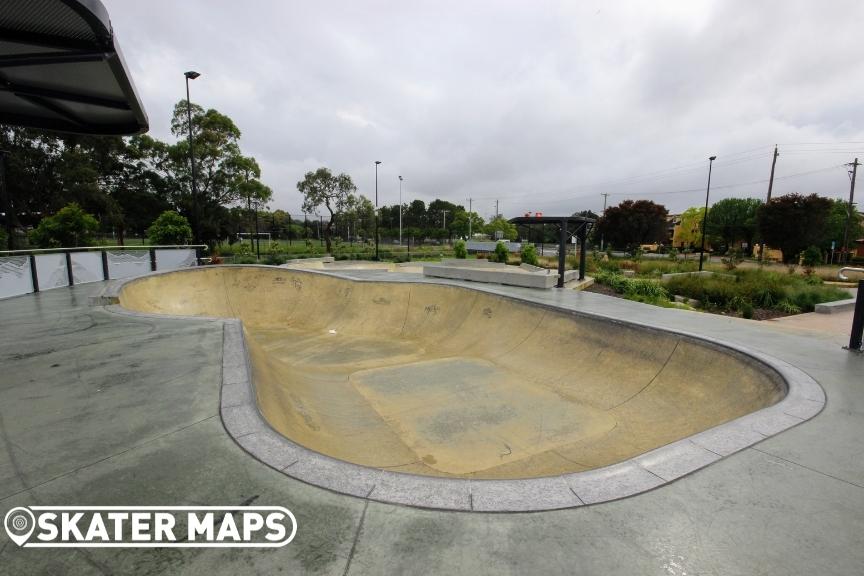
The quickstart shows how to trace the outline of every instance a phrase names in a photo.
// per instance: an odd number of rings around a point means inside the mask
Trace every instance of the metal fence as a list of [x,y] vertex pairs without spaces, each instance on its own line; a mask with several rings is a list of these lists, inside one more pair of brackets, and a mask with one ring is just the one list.
[[79,284],[135,276],[158,270],[169,270],[199,265],[199,252],[207,247],[203,245],[171,245],[167,246],[109,246],[9,251],[0,251],[0,298],[8,297]]

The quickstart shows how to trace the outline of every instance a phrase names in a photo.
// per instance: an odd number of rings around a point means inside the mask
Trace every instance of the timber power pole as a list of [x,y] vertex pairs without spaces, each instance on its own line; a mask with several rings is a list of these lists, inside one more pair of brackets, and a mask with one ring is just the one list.
[[469,212],[468,217],[469,231],[468,240],[470,241],[472,237],[472,221],[471,214],[473,209],[472,206],[473,199],[469,197]]
[[[770,173],[768,190],[766,203],[771,201],[776,162],[779,155],[778,147],[775,143],[775,148],[773,153],[771,169]],[[764,240],[760,244],[759,259],[760,265],[764,260],[764,254],[766,247]]]
[[778,148],[775,143],[775,147],[772,160],[771,173],[770,171],[769,184],[767,198],[767,202],[770,202],[772,197],[773,183],[775,171],[776,162],[779,155]]
[[852,164],[848,164],[852,166],[851,175],[851,181],[849,201],[847,216],[844,232],[844,240],[843,244],[844,248],[844,263],[848,263],[849,259],[849,252],[848,239],[851,220],[854,214],[854,194],[857,171],[857,168],[860,164],[857,157],[855,158]]

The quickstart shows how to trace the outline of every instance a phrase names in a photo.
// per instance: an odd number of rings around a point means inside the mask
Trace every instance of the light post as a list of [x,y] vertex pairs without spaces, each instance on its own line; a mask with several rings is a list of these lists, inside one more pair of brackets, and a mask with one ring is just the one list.
[[375,260],[378,261],[379,259],[379,244],[378,221],[379,217],[378,212],[378,166],[383,162],[375,160],[375,165]]
[[200,244],[200,220],[198,206],[198,199],[194,152],[193,147],[193,133],[191,113],[191,106],[189,84],[189,80],[194,80],[200,76],[199,72],[192,71],[188,71],[184,73],[186,81],[187,103],[187,118],[188,128],[189,150],[191,169],[193,215],[194,229],[193,234],[195,244]]
[[402,246],[402,187],[403,177],[398,175],[399,183],[399,245]]
[[699,268],[700,273],[703,269],[703,260],[705,241],[705,237],[708,219],[707,215],[710,189],[711,175],[713,163],[717,156],[711,156],[709,159],[709,169],[708,182],[706,192],[706,197],[705,208],[703,214],[702,230],[700,251]]

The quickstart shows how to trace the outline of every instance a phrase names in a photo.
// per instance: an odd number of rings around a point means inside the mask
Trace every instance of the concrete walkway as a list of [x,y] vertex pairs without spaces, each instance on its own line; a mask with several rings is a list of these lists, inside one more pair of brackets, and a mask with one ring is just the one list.
[[[650,325],[696,332],[754,348],[798,366],[819,381],[829,397],[825,410],[810,421],[654,491],[623,500],[568,510],[525,514],[493,514],[425,511],[339,495],[292,480],[251,458],[225,433],[218,414],[222,327],[215,321],[131,318],[88,306],[86,297],[100,288],[99,284],[60,289],[0,301],[0,514],[18,505],[280,505],[291,509],[300,524],[296,539],[286,547],[272,550],[216,549],[20,549],[0,533],[0,574],[255,574],[717,574],[858,574],[864,559],[864,356],[843,351],[834,338],[773,325],[679,310],[667,310],[591,293],[494,288],[499,293],[528,295],[540,301]],[[405,281],[417,276],[383,272],[355,272],[366,277]]]

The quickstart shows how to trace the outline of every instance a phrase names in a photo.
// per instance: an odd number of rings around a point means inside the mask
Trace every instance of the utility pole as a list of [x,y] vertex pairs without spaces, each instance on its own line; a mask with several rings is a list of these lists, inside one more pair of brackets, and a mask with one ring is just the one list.
[[469,212],[468,217],[469,231],[468,240],[470,241],[472,237],[472,205],[473,199],[469,197]]
[[[775,171],[776,162],[779,155],[778,147],[775,143],[775,147],[772,159],[772,162],[769,180],[769,184],[766,203],[770,203],[772,197],[773,183]],[[766,247],[763,240],[760,247],[760,251],[759,260],[760,264],[763,262],[765,249]]]
[[497,199],[495,202],[496,209],[495,210],[495,218],[497,219],[499,215],[499,202]]
[[443,219],[443,227],[446,231],[446,215],[449,210],[442,209]]
[[772,197],[773,184],[776,162],[779,155],[778,148],[775,143],[775,147],[772,159],[772,163],[769,181],[768,193],[767,196],[767,202],[770,202]]
[[857,168],[860,164],[857,157],[851,164],[852,168],[851,175],[852,173],[851,181],[849,202],[846,222],[844,230],[844,263],[848,263],[849,259],[849,253],[848,238],[849,230],[854,211],[854,207],[853,203],[854,199],[854,192],[857,172]]
[[[601,216],[605,216],[605,212],[607,204],[607,200],[609,193],[600,193],[604,197],[603,210]],[[601,252],[604,251],[605,241],[605,232],[601,234],[601,244],[600,246]]]

